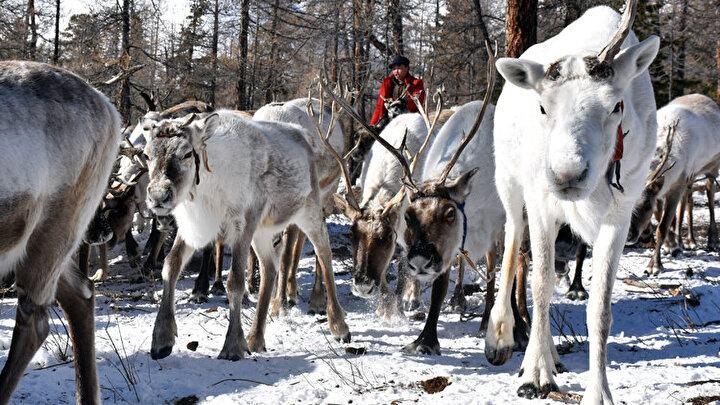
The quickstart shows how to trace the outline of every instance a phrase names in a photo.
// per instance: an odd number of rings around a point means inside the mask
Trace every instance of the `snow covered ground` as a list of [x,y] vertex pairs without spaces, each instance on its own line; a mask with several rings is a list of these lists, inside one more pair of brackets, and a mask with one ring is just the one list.
[[[517,376],[523,353],[516,353],[504,366],[494,367],[485,360],[482,339],[476,337],[480,318],[469,319],[445,309],[438,324],[442,356],[413,356],[400,353],[402,346],[414,340],[424,325],[422,321],[404,320],[390,326],[374,315],[375,304],[350,295],[349,258],[339,254],[347,244],[347,224],[335,217],[331,224],[339,298],[346,312],[353,340],[349,345],[335,342],[329,334],[325,317],[307,315],[304,301],[284,318],[269,320],[266,335],[268,352],[251,355],[236,363],[217,359],[226,331],[228,310],[225,297],[210,297],[209,302],[200,305],[187,301],[196,275],[191,270],[180,280],[177,307],[178,336],[172,356],[155,362],[149,356],[152,329],[158,306],[161,283],[137,283],[137,273],[129,267],[121,247],[113,249],[109,281],[97,285],[96,319],[97,359],[102,395],[104,402],[157,403],[353,403],[552,403],[551,399],[530,401],[516,397]],[[651,280],[643,275],[651,250],[628,249],[622,259],[613,295],[613,325],[609,342],[609,380],[616,404],[681,404],[693,398],[720,396],[720,259],[717,254],[691,250],[676,258],[664,257],[667,272]],[[12,403],[74,403],[74,375],[66,331],[59,320],[60,308],[54,309],[50,337],[33,359],[13,396]],[[561,359],[569,371],[556,376],[556,382],[565,391],[582,394],[588,373],[588,351],[584,304],[563,298],[568,285],[559,282],[552,307],[554,340],[563,349]],[[14,322],[15,298],[0,299],[0,366],[6,361]],[[314,275],[314,260],[306,255],[299,267],[299,289],[302,299],[308,299]],[[447,377],[450,385],[438,393],[428,394],[419,382],[435,377]],[[468,298],[470,313],[482,313],[482,292]],[[696,209],[696,223],[707,224],[707,209]],[[254,313],[254,307],[244,309],[246,332]],[[346,347],[366,349],[365,355],[347,354]],[[585,286],[592,274],[590,261],[586,261]],[[430,291],[426,287],[424,295],[427,309]],[[474,281],[472,272],[467,272],[468,282]]]

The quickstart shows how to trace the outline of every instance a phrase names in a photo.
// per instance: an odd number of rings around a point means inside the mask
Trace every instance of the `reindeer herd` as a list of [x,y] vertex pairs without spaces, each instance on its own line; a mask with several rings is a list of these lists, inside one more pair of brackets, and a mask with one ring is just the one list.
[[[554,37],[527,50],[521,57],[496,59],[488,41],[488,84],[485,99],[445,110],[441,92],[435,94],[436,109],[430,113],[417,101],[420,112],[399,114],[379,133],[364,123],[345,94],[332,86],[322,72],[318,95],[262,107],[254,113],[212,109],[200,102],[188,102],[158,113],[153,107],[134,128],[120,131],[120,117],[108,99],[71,72],[43,64],[16,61],[0,62],[0,121],[5,159],[0,163],[0,277],[14,272],[18,306],[10,351],[0,375],[0,402],[6,404],[31,358],[48,334],[48,308],[56,299],[66,314],[73,343],[78,403],[100,403],[95,357],[93,282],[107,277],[107,246],[124,241],[130,264],[149,276],[161,256],[168,232],[176,235],[162,266],[163,293],[152,334],[151,357],[156,360],[171,355],[176,338],[175,295],[177,279],[196,250],[204,250],[203,268],[193,291],[193,300],[206,301],[208,293],[228,295],[229,323],[219,359],[240,360],[247,352],[264,352],[267,315],[280,316],[298,302],[296,271],[306,238],[314,246],[316,278],[309,300],[310,311],[327,314],[330,332],[338,341],[351,342],[351,330],[337,296],[326,217],[337,209],[351,220],[352,293],[363,298],[378,297],[377,316],[389,320],[419,306],[421,283],[432,283],[429,312],[420,336],[402,349],[405,353],[441,354],[436,325],[446,296],[453,264],[459,272],[451,306],[464,306],[463,269],[485,259],[487,284],[484,313],[479,327],[490,364],[504,364],[515,350],[524,348],[518,395],[527,398],[545,397],[558,389],[553,375],[564,370],[551,336],[549,306],[556,282],[558,233],[566,225],[581,240],[576,273],[568,298],[587,299],[580,274],[587,247],[592,246],[592,274],[587,313],[590,376],[582,402],[612,404],[606,371],[611,292],[624,246],[648,236],[653,212],[658,220],[654,253],[646,273],[660,274],[663,243],[670,250],[696,246],[693,233],[684,241],[681,232],[685,209],[692,225],[692,194],[697,176],[705,177],[710,210],[709,248],[719,242],[713,212],[716,179],[720,163],[720,107],[703,95],[682,96],[657,112],[648,70],[660,47],[657,36],[639,41],[631,31],[636,4],[630,0],[622,16],[607,7],[593,8]],[[353,151],[341,155],[344,137],[338,118],[346,113],[363,125],[374,140],[357,182],[352,183],[347,164]],[[241,313],[247,289],[254,289],[253,262],[258,261],[257,309],[249,332],[242,331]],[[132,231],[133,223],[152,227],[144,265]],[[102,269],[88,278],[88,255],[92,244],[101,246]],[[534,307],[531,323],[525,303],[528,255],[532,256],[531,288]],[[506,81],[495,107],[491,104],[496,68]],[[226,287],[221,274],[224,245],[232,256]],[[397,257],[397,287],[392,291],[387,276],[392,260]],[[503,252],[500,276],[496,281],[495,254]],[[210,291],[209,279],[214,256],[215,281]]]

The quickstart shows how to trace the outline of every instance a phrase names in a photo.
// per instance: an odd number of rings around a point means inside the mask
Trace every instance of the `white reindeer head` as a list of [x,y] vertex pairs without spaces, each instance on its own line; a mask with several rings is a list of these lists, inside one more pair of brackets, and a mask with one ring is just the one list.
[[567,56],[545,67],[538,63],[523,59],[501,58],[496,63],[499,72],[509,82],[519,87],[534,90],[538,95],[537,119],[541,124],[542,134],[547,140],[546,161],[547,165],[545,174],[550,188],[559,199],[575,201],[587,197],[603,176],[613,155],[617,137],[617,132],[623,118],[623,97],[632,80],[646,70],[657,54],[660,40],[654,35],[644,41],[625,49],[614,57],[604,52],[600,55]]
[[193,113],[183,118],[166,120],[157,123],[151,122],[151,127],[146,136],[147,144],[145,148],[148,163],[149,175],[149,182],[147,192],[147,205],[159,218],[168,217],[174,208],[189,197],[193,187],[199,183],[200,160],[202,159],[206,170],[210,171],[205,150],[205,143],[214,132],[219,122],[218,114],[211,114],[201,118],[198,114]]

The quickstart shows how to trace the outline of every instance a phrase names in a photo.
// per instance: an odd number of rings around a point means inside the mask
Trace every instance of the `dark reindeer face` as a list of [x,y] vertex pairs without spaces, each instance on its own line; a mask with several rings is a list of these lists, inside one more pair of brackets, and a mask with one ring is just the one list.
[[360,212],[350,207],[344,197],[336,195],[336,203],[347,217],[353,221],[350,236],[353,252],[353,267],[352,271],[353,283],[352,291],[354,295],[364,298],[375,297],[380,291],[381,280],[385,278],[388,266],[394,254],[397,237],[398,222],[406,203],[405,193],[401,192],[382,207],[374,210],[365,208]]
[[351,238],[353,253],[353,284],[352,291],[354,295],[364,298],[368,298],[377,295],[381,281],[385,277],[389,263],[394,253],[396,240],[395,227],[397,220],[397,215],[382,215],[381,211],[372,214],[368,213],[354,222],[351,228]]
[[388,113],[388,118],[391,120],[400,115],[408,112],[406,101],[403,99],[396,100],[388,100],[383,103]]
[[664,177],[661,177],[646,186],[641,198],[637,203],[633,211],[632,217],[627,239],[627,244],[634,244],[638,242],[642,234],[648,227],[657,204],[657,197],[664,183]]
[[434,183],[426,183],[420,186],[420,190],[411,197],[411,202],[405,214],[405,219],[407,226],[405,233],[405,241],[408,251],[408,270],[411,275],[421,281],[428,282],[432,281],[449,269],[458,253],[462,243],[464,221],[466,220],[461,210],[466,198],[470,191],[470,180],[478,169],[474,169],[453,180],[448,180],[445,185]]
[[102,206],[97,209],[97,210],[93,218],[89,224],[83,237],[83,242],[89,245],[101,245],[107,243],[113,238],[114,234],[108,220],[108,211],[104,210]]

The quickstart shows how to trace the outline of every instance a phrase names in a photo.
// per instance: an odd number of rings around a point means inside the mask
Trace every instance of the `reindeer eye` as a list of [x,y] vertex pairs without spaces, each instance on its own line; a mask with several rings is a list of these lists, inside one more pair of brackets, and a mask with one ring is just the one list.
[[615,113],[617,113],[621,111],[621,102],[618,102],[615,106],[612,112]]
[[187,154],[183,156],[182,160],[188,159],[192,157],[192,152],[188,152]]
[[546,115],[547,115],[547,114],[543,106],[541,104],[540,106],[540,110],[541,114]]
[[449,207],[445,214],[445,219],[448,223],[452,224],[455,221],[456,217],[455,209],[453,207]]

